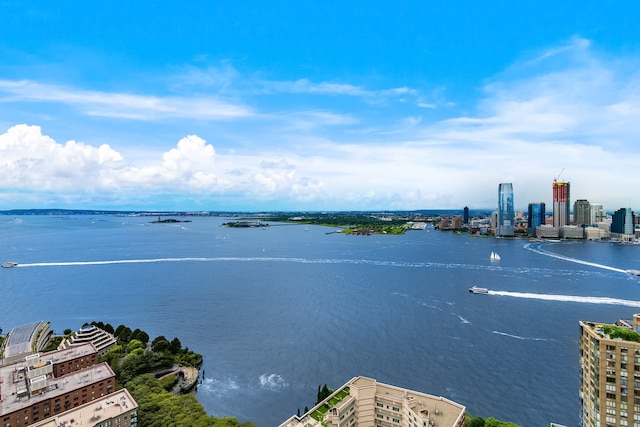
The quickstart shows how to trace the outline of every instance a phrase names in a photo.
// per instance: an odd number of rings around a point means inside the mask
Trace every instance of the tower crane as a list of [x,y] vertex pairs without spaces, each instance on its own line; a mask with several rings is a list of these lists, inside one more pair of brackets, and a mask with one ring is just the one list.
[[561,172],[556,176],[558,177],[554,177],[553,181],[554,183],[558,181],[558,180],[562,174],[564,172],[565,168],[562,168]]

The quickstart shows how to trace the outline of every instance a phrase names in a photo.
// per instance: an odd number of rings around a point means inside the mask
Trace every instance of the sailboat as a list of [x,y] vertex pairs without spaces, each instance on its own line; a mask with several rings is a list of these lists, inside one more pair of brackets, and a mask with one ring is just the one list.
[[498,253],[492,251],[490,256],[490,260],[493,261],[499,261],[501,258]]

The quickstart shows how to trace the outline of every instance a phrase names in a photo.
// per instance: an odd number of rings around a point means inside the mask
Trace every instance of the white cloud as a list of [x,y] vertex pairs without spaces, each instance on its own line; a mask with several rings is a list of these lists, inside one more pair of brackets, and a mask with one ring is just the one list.
[[91,186],[108,186],[107,183],[112,182],[109,176],[122,167],[123,158],[120,154],[107,145],[103,145],[97,148],[79,142],[69,141],[64,144],[59,144],[49,137],[42,134],[39,126],[18,125],[11,128],[4,134],[0,135],[0,168],[3,172],[0,176],[1,188],[21,189],[39,191],[47,189],[58,190],[73,189],[77,182],[84,182]]
[[[186,136],[160,154],[154,153],[136,164],[106,144],[99,147],[79,142],[57,143],[34,126],[16,125],[0,136],[0,188],[25,190],[24,200],[29,200],[28,190],[49,189],[78,202],[101,196],[115,204],[127,199],[135,200],[137,194],[189,197],[215,209],[218,197],[257,209],[281,208],[298,209],[403,209],[476,207],[491,208],[496,204],[498,183],[509,180],[514,184],[516,204],[519,209],[534,201],[551,202],[551,180],[565,167],[563,178],[572,181],[572,198],[583,198],[602,203],[611,210],[633,203],[640,208],[640,200],[632,190],[640,187],[640,175],[634,173],[640,161],[640,120],[640,77],[635,72],[637,59],[601,60],[585,40],[575,39],[572,43],[536,56],[536,61],[522,62],[487,82],[474,112],[429,123],[428,104],[406,87],[389,90],[396,96],[415,96],[423,105],[388,119],[390,125],[376,121],[357,109],[344,115],[326,106],[299,111],[262,113],[259,118],[270,125],[255,129],[256,116],[237,116],[243,130],[233,135],[240,143],[214,146],[195,134]],[[271,87],[282,91],[368,97],[370,92],[354,84],[314,84],[306,79]],[[178,100],[133,97],[107,104],[109,109],[132,102],[131,113],[148,108],[159,114],[171,114]],[[71,104],[89,105],[89,91],[77,100],[70,94],[47,95],[57,99],[69,96]],[[7,82],[0,82],[0,88],[26,99],[34,88],[7,90]],[[185,106],[195,118],[204,116],[196,102]],[[163,198],[153,201],[162,208]],[[96,109],[102,101],[91,102]]]
[[11,102],[23,101],[28,102],[49,102],[70,105],[87,115],[128,119],[135,120],[155,120],[169,118],[184,118],[217,120],[224,119],[245,118],[253,114],[249,108],[240,104],[225,101],[212,96],[202,97],[149,96],[123,93],[114,93],[73,89],[56,85],[49,85],[26,80],[18,81],[0,80],[0,91],[9,94]]

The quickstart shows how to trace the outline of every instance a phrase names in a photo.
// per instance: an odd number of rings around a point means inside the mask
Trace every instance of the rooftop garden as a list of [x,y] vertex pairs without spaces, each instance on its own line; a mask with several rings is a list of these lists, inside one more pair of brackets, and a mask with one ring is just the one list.
[[603,333],[607,334],[610,338],[614,339],[618,338],[627,341],[640,342],[640,333],[627,328],[622,327],[613,325],[602,325],[601,330],[602,328]]
[[342,400],[349,395],[349,387],[345,387],[337,393],[327,401],[319,406],[317,409],[310,413],[310,416],[317,421],[322,421],[322,420],[327,412]]

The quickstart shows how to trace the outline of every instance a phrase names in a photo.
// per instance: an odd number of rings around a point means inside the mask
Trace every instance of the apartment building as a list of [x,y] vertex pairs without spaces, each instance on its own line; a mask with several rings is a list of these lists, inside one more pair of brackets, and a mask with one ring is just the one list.
[[640,314],[636,314],[631,321],[623,320],[610,324],[580,321],[580,376],[581,426],[586,427],[640,427]]
[[137,427],[138,423],[137,416],[138,405],[126,389],[123,389],[103,397],[42,421],[35,423],[30,427]]
[[10,365],[16,362],[22,361],[27,356],[43,351],[46,347],[53,334],[50,328],[49,322],[41,321],[15,328],[10,331],[2,347],[0,365]]
[[392,427],[465,427],[465,407],[448,399],[377,382],[373,379],[359,376],[352,379],[306,413],[300,416],[294,415],[280,425],[280,427],[344,427],[367,426]]
[[94,325],[89,324],[85,324],[76,332],[62,341],[58,348],[59,349],[64,349],[88,343],[94,344],[99,354],[103,355],[114,346],[116,345],[117,341],[113,335],[101,329]]
[[73,409],[111,394],[115,389],[115,374],[107,363],[97,363],[97,350],[91,343],[68,349],[42,354],[29,355],[23,361],[0,367],[0,427],[25,427]]

